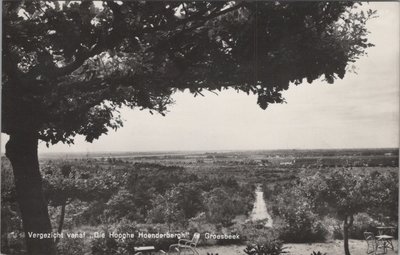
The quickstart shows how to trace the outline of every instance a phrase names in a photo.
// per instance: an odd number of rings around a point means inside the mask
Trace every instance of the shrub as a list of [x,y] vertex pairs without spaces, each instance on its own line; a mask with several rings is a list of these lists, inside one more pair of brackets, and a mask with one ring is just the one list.
[[268,240],[265,242],[261,244],[249,244],[244,250],[245,253],[249,255],[278,255],[284,253],[288,253],[284,251],[283,242],[279,240],[273,239],[275,240]]
[[375,230],[374,225],[375,225],[374,221],[369,215],[365,213],[357,214],[354,218],[353,226],[350,228],[349,233],[350,238],[362,240],[364,240],[364,232],[375,232]]
[[88,247],[85,247],[84,239],[78,238],[61,238],[59,243],[57,245],[57,254],[62,255],[79,255],[86,254],[88,250]]
[[244,224],[242,228],[237,231],[241,234],[241,238],[246,241],[250,244],[256,243],[261,244],[266,242],[270,240],[278,239],[278,235],[276,230],[274,229],[263,227],[260,228],[256,223],[250,223],[248,224]]
[[276,255],[286,253],[284,250],[282,241],[278,239],[277,233],[274,229],[262,227],[260,228],[255,222],[250,224],[246,224],[240,231],[242,234],[242,238],[247,240],[247,246],[244,252],[249,255]]
[[232,199],[232,195],[225,190],[221,188],[215,188],[206,194],[205,198],[206,214],[208,221],[215,224],[220,224],[225,227],[232,225],[232,221],[236,215],[235,210],[235,204]]
[[318,216],[303,207],[296,208],[287,208],[281,215],[285,223],[278,228],[279,236],[280,239],[286,242],[300,243],[307,242],[316,242],[325,241],[328,231],[324,226]]
[[[357,214],[354,218],[353,226],[349,229],[349,234],[350,238],[355,239],[364,240],[364,232],[376,232],[374,225],[376,225],[375,221],[367,214],[365,213],[360,213],[362,214]],[[333,237],[334,239],[343,240],[343,227],[340,221],[336,220],[335,219],[336,224],[333,227]]]
[[127,251],[122,247],[117,247],[119,246],[117,240],[113,238],[109,238],[106,234],[106,238],[102,238],[94,239],[91,244],[91,249],[92,255],[111,255],[122,254]]
[[279,234],[279,239],[285,242],[301,243],[308,242],[318,242],[325,241],[329,232],[322,223],[320,218],[316,213],[312,212],[311,208],[307,200],[306,201],[297,188],[298,183],[294,182],[290,182],[282,185],[276,185],[272,188],[267,185],[266,184],[264,190],[269,191],[269,204],[272,205],[269,210],[274,218],[274,225],[276,230]]

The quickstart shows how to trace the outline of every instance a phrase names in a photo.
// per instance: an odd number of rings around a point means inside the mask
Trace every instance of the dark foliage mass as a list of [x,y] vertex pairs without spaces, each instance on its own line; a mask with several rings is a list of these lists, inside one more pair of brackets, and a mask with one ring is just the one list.
[[285,249],[283,246],[283,242],[282,242],[278,240],[269,240],[261,244],[258,244],[248,245],[244,251],[247,255],[279,255],[285,253]]
[[188,89],[197,96],[203,90],[219,90],[231,87],[237,90],[258,95],[258,103],[264,110],[269,104],[285,102],[280,92],[287,89],[290,82],[299,84],[306,80],[310,82],[323,76],[331,84],[336,77],[343,78],[348,64],[355,61],[371,44],[367,43],[365,22],[374,12],[352,14],[349,10],[354,3],[330,2],[286,3],[263,2],[135,2],[124,1],[121,5],[108,0],[100,9],[88,1],[61,4],[57,2],[22,1],[4,3],[3,61],[8,64],[3,66],[3,132],[10,134],[23,131],[36,132],[40,139],[50,143],[71,142],[76,134],[84,134],[89,142],[111,129],[123,125],[115,109],[122,105],[164,113],[168,104],[172,102],[170,96],[178,90]]

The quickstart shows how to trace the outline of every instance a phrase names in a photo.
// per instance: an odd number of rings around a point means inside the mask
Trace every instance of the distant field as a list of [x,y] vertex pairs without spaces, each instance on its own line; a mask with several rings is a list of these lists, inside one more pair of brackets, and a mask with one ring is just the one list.
[[102,168],[109,168],[114,169],[134,163],[152,163],[170,166],[182,166],[189,172],[201,176],[230,176],[242,182],[271,182],[291,180],[297,176],[299,172],[312,172],[317,169],[326,169],[328,172],[330,168],[351,167],[355,171],[397,171],[399,164],[399,151],[396,147],[386,149],[353,149],[311,150],[266,150],[244,151],[231,151],[203,152],[199,151],[151,152],[119,152],[56,154],[45,154],[41,155],[41,161],[56,160],[77,161],[82,160],[92,162]]

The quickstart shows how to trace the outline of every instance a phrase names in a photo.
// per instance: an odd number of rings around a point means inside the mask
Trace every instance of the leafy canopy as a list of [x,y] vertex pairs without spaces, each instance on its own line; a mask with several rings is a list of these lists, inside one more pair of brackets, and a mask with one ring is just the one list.
[[88,1],[76,2],[12,1],[3,3],[3,90],[2,97],[3,121],[2,132],[13,134],[20,132],[32,133],[45,142],[53,144],[59,142],[71,143],[77,134],[84,135],[89,143],[111,128],[116,129],[123,125],[118,113],[118,108],[125,105],[132,108],[146,109],[164,114],[172,102],[171,95],[177,91],[188,90],[195,95],[201,94],[203,90],[215,91],[230,88],[250,94],[258,95],[257,104],[264,109],[270,104],[284,102],[281,92],[289,88],[289,83],[299,84],[306,80],[311,83],[322,76],[331,84],[336,77],[343,78],[349,64],[365,53],[365,49],[372,45],[367,43],[365,23],[375,13],[355,11],[356,4],[352,2],[249,2],[239,1],[187,2],[129,1],[121,2],[105,1],[101,5]]
[[325,173],[319,172],[312,176],[306,177],[302,179],[297,187],[301,196],[308,200],[312,209],[322,215],[327,214],[331,214],[342,220],[362,212],[367,212],[374,216],[378,212],[386,214],[393,217],[398,206],[398,178],[396,174],[391,172],[385,173],[376,172],[368,173],[356,173],[353,169],[338,169],[329,173]]

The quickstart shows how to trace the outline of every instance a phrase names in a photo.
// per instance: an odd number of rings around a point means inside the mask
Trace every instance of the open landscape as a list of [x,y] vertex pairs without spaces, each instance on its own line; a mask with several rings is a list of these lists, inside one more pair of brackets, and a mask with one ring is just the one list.
[[1,255],[299,255],[393,255],[398,253],[399,169],[399,1],[360,2],[348,1],[146,1],[80,1],[4,0],[2,4],[1,171]]
[[[207,151],[189,152],[98,153],[44,154],[40,156],[41,171],[44,178],[44,189],[54,233],[65,234],[56,240],[59,254],[129,254],[134,252],[134,247],[153,246],[158,250],[168,251],[170,245],[177,242],[177,236],[146,238],[143,234],[183,234],[179,237],[190,238],[195,233],[200,233],[198,248],[199,254],[253,254],[245,251],[248,245],[270,243],[278,244],[290,254],[308,255],[315,251],[330,254],[343,254],[343,221],[334,203],[316,211],[312,199],[307,200],[298,192],[313,192],[311,188],[304,189],[304,184],[316,187],[323,195],[322,199],[333,199],[318,186],[322,180],[317,176],[344,177],[343,182],[349,181],[355,186],[358,179],[369,183],[371,191],[363,197],[355,197],[366,201],[355,201],[351,195],[343,195],[337,199],[349,199],[347,207],[354,207],[349,212],[354,220],[348,230],[350,251],[354,254],[365,254],[368,245],[364,238],[364,232],[372,232],[378,235],[378,226],[394,226],[390,234],[397,240],[398,174],[398,149],[348,149],[342,150]],[[24,251],[21,222],[17,208],[11,168],[6,158],[2,159],[2,252],[6,254],[19,254]],[[393,240],[393,250],[388,249],[388,255],[397,251],[397,241]],[[338,190],[345,188],[346,183],[338,183]],[[81,237],[71,238],[70,234],[85,234]],[[125,238],[122,234],[133,234],[133,238]],[[376,197],[371,192],[384,192]],[[212,235],[226,235],[220,239]],[[226,238],[230,234],[239,238]],[[334,186],[329,190],[334,193]]]

